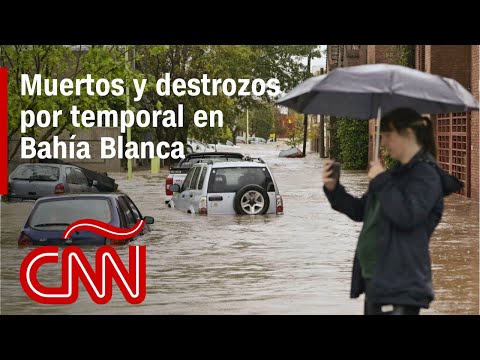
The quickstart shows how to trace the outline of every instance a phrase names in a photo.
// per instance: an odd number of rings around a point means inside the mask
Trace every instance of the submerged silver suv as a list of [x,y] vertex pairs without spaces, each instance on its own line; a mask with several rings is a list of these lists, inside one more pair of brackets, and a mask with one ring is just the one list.
[[267,165],[260,159],[259,161],[219,162],[196,163],[190,170],[181,187],[176,184],[171,185],[170,189],[174,194],[168,206],[191,214],[235,214],[250,215],[273,214],[283,214],[283,201],[273,176]]

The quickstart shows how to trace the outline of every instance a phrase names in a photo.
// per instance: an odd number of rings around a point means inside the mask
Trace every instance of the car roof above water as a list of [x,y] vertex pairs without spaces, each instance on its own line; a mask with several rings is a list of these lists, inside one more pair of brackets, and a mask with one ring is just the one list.
[[121,196],[128,196],[127,194],[123,193],[92,193],[84,194],[86,193],[82,193],[80,194],[72,194],[58,195],[48,196],[42,197],[37,200],[37,202],[46,201],[57,200],[74,199],[97,198],[106,198],[113,199],[117,198]]
[[240,167],[264,167],[267,165],[264,163],[249,161],[230,161],[228,162],[216,162],[212,164],[212,168],[221,168]]
[[193,153],[185,155],[185,158],[198,158],[209,157],[224,156],[228,156],[241,157],[246,156],[242,153],[236,152],[205,152],[201,153]]

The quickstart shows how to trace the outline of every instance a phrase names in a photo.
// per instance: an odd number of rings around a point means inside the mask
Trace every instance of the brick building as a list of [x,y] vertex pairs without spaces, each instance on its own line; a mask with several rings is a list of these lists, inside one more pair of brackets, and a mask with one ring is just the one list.
[[[479,116],[477,111],[470,113],[452,113],[432,115],[435,133],[437,149],[437,159],[440,166],[463,181],[465,186],[461,193],[473,199],[479,199]],[[452,78],[456,80],[472,93],[475,97],[479,98],[479,45],[415,45],[415,67],[419,70]],[[390,45],[367,45],[367,63],[395,63],[395,48]],[[369,129],[369,157],[371,160],[373,154],[374,134],[374,120],[370,120]]]
[[[447,113],[431,116],[434,121],[437,150],[437,159],[440,166],[463,181],[465,186],[461,194],[478,199],[478,115],[476,121],[472,121],[472,113]],[[468,90],[472,92],[472,83],[476,83],[478,88],[478,64],[477,69],[476,82],[473,78],[474,74],[473,68],[472,47],[479,46],[465,45],[416,45],[416,68],[423,71],[455,79]],[[477,136],[476,149],[475,151],[471,132],[476,129]],[[477,174],[472,173],[472,169],[477,169]],[[478,90],[476,96],[478,97]]]
[[[479,140],[479,112],[470,113],[454,113],[431,115],[434,125],[437,148],[437,160],[442,167],[463,181],[465,186],[461,194],[479,200],[479,163],[480,157]],[[412,45],[415,50],[415,67],[419,70],[455,79],[479,99],[479,45]],[[329,45],[327,49],[327,72],[339,67],[364,64],[385,63],[398,63],[398,47],[394,45]],[[373,159],[373,152],[375,128],[375,120],[369,120],[369,159]],[[328,156],[328,143],[326,143],[326,156]],[[319,121],[312,117],[312,123]],[[319,147],[314,144],[312,151]]]
[[[479,182],[480,178],[479,166],[480,158],[480,140],[479,131],[480,127],[479,112],[472,112],[471,119],[471,146],[472,144],[471,153],[471,186],[470,184],[471,192],[471,199],[480,199],[480,186]],[[471,93],[478,99],[480,99],[479,90],[480,75],[479,72],[480,66],[479,62],[480,54],[480,45],[471,45]]]
[[367,45],[328,45],[327,50],[327,59],[326,64],[327,68],[327,72],[332,70],[337,67],[341,67],[354,66],[366,63],[367,53]]

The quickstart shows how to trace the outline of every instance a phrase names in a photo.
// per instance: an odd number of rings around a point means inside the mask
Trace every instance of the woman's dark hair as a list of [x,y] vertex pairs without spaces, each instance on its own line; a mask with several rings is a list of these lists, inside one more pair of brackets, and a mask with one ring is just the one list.
[[391,131],[395,129],[398,133],[404,133],[407,128],[411,128],[415,135],[418,143],[426,150],[430,152],[436,158],[436,148],[432,121],[427,117],[423,117],[417,112],[409,108],[398,108],[384,115],[381,120],[380,131],[385,132]]

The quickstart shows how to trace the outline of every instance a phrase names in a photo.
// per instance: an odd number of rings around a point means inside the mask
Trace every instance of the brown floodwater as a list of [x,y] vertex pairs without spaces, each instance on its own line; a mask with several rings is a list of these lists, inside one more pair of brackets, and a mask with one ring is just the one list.
[[[70,305],[42,305],[28,298],[20,286],[18,273],[22,260],[31,249],[17,249],[18,235],[32,206],[33,202],[1,203],[1,314],[363,314],[363,298],[350,299],[349,294],[352,259],[361,225],[332,210],[322,190],[321,170],[323,161],[314,152],[302,159],[279,158],[277,144],[263,145],[241,145],[240,151],[262,157],[272,170],[284,201],[285,215],[247,216],[202,216],[185,214],[164,205],[164,184],[167,171],[162,169],[161,174],[153,176],[147,171],[135,171],[133,180],[128,181],[125,174],[108,174],[117,180],[120,190],[128,193],[143,214],[155,217],[154,230],[131,245],[147,245],[147,296],[140,305],[132,305],[127,302],[115,284],[112,299],[106,305],[96,305],[81,284],[77,302]],[[446,198],[446,206],[442,222],[436,230],[431,242],[431,249],[436,297],[430,309],[421,312],[425,314],[479,314],[479,216],[478,203],[457,195]],[[343,171],[341,181],[352,194],[360,195],[366,190],[368,182],[365,171]],[[39,278],[45,286],[60,286],[59,265],[47,264],[40,269]],[[115,248],[127,265],[128,246]],[[84,248],[85,252],[92,265],[96,248]]]

